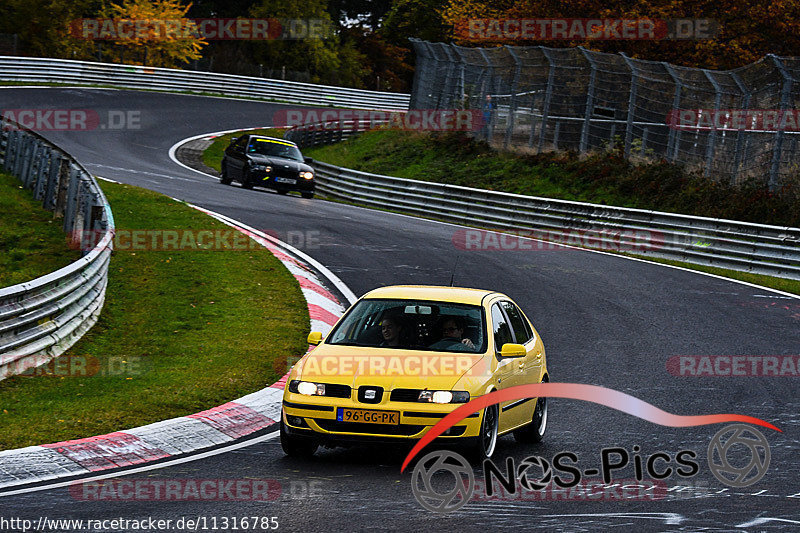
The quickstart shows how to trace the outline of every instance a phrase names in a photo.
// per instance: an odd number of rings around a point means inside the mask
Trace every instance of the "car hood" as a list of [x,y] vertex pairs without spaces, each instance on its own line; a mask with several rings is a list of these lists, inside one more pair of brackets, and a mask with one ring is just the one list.
[[248,154],[249,159],[258,164],[273,166],[273,168],[297,172],[308,171],[313,171],[313,168],[306,164],[295,160],[275,157],[271,157],[258,154]]
[[294,379],[324,383],[342,384],[355,388],[365,385],[379,386],[387,390],[402,388],[442,390],[451,390],[465,374],[484,374],[485,355],[460,352],[455,353],[368,347],[336,346],[322,344],[307,354],[296,364]]

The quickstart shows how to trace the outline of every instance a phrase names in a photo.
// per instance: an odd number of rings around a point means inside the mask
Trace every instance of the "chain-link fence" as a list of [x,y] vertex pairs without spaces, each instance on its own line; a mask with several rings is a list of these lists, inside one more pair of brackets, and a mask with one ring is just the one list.
[[750,178],[766,183],[773,190],[800,174],[800,124],[795,123],[800,113],[783,111],[800,109],[800,58],[768,56],[755,63],[728,72],[675,66],[667,63],[629,58],[623,54],[600,53],[578,48],[515,47],[468,48],[450,44],[412,40],[418,58],[410,108],[423,109],[482,108],[486,125],[478,134],[493,142],[538,153],[547,150],[574,150],[580,153],[606,149],[613,145],[623,145],[626,156],[638,155],[679,162],[714,179],[723,179],[738,184]]

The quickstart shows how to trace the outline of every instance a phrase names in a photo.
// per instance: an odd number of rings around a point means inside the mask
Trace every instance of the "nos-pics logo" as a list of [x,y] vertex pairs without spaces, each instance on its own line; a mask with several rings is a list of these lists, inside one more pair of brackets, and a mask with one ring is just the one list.
[[[707,450],[708,465],[715,478],[727,486],[738,488],[750,486],[760,480],[767,472],[771,456],[769,444],[763,434],[751,426],[743,424],[733,424],[725,427],[713,436]],[[475,475],[472,466],[462,455],[446,450],[437,450],[428,454],[418,461],[412,472],[412,491],[416,499],[424,508],[434,512],[445,513],[458,510],[471,499],[475,490]],[[545,489],[554,479],[551,463],[543,458],[535,456],[527,458],[519,464],[516,473],[520,486],[530,491]],[[533,480],[531,471],[539,469],[542,473],[541,478]],[[492,481],[484,480],[487,485]]]

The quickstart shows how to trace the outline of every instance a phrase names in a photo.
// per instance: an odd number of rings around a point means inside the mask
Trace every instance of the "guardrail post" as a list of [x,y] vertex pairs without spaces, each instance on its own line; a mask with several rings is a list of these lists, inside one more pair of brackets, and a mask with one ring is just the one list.
[[67,191],[64,212],[64,224],[63,228],[65,233],[71,233],[75,225],[74,223],[78,205],[78,190],[79,186],[78,173],[78,169],[70,163],[69,166],[69,174]]
[[511,93],[507,123],[506,133],[503,147],[508,148],[513,132],[515,120],[517,96],[516,92],[522,65],[518,57],[514,52],[510,46],[504,46],[514,60],[515,62],[515,71],[511,86]]
[[591,126],[590,120],[593,114],[595,87],[597,68],[595,61],[587,50],[580,46],[578,47],[590,65],[590,74],[585,107],[585,115],[581,133],[579,153],[583,154],[587,152],[588,148],[588,144],[589,130]]
[[[537,153],[541,153],[543,149],[545,139],[545,135],[554,85],[555,71],[555,63],[550,55],[549,51],[540,46],[539,48],[549,63],[549,69],[547,85],[542,112],[542,120],[540,128],[539,142],[538,144]],[[559,126],[557,122],[555,126]],[[557,140],[557,135],[555,137]]]
[[[667,156],[669,160],[673,162],[677,159],[677,155],[679,150],[682,130],[678,127],[671,127],[668,136]],[[678,112],[680,105],[680,100],[683,84],[670,64],[665,62],[661,62],[667,72],[673,80],[675,84],[675,91],[673,97],[673,103],[672,108],[673,112]]]
[[[631,77],[627,115],[626,124],[626,129],[624,145],[624,154],[626,158],[629,157],[633,134],[633,126],[638,88],[639,75],[636,67],[632,60],[624,53],[620,53],[631,72]],[[613,141],[613,133],[612,135],[612,143]]]
[[57,194],[59,189],[60,181],[60,167],[61,159],[57,152],[51,149],[49,152],[48,173],[47,185],[43,204],[45,209],[55,211]]
[[[747,126],[745,121],[745,128],[740,128],[737,132],[737,137],[734,152],[734,159],[731,179],[730,181],[731,185],[735,185],[739,175],[743,152],[747,151],[749,134],[746,130]],[[744,98],[741,108],[743,112],[749,109],[751,94],[735,71],[730,73],[732,77],[742,93]],[[747,160],[746,152],[743,159]]]
[[38,152],[36,155],[36,164],[34,193],[34,197],[36,200],[43,201],[49,175],[49,166],[50,148],[43,144],[40,144]]
[[780,168],[782,150],[785,133],[785,125],[786,121],[784,113],[791,108],[790,102],[792,87],[792,78],[781,61],[775,55],[771,54],[769,56],[778,70],[781,74],[783,78],[783,82],[780,107],[781,112],[773,147],[773,153],[768,185],[770,191],[776,190],[778,186],[778,175]]
[[12,172],[16,176],[22,181],[24,164],[27,155],[28,145],[28,136],[21,131],[17,134],[14,166]]
[[713,76],[707,69],[703,69],[703,72],[706,77],[711,83],[715,91],[715,98],[714,117],[712,117],[712,128],[706,139],[706,152],[705,177],[709,177],[711,173],[711,168],[713,160],[716,138],[716,118],[719,113],[721,104],[721,88]]

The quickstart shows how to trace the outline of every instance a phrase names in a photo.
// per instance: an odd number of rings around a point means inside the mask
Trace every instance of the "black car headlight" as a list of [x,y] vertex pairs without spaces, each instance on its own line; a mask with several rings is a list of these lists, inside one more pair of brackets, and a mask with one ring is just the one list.
[[466,391],[441,391],[421,390],[417,401],[423,402],[443,404],[450,403],[465,403],[469,401],[469,393]]
[[257,164],[252,167],[254,170],[263,171],[268,173],[271,172],[272,168],[271,166],[265,165]]
[[308,171],[304,171],[299,173],[300,177],[307,180],[313,179],[314,175],[313,172]]

